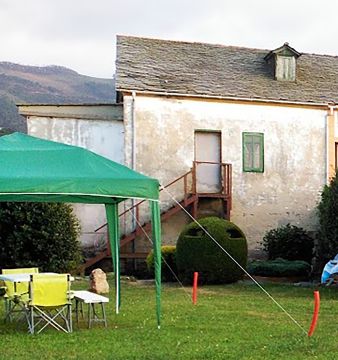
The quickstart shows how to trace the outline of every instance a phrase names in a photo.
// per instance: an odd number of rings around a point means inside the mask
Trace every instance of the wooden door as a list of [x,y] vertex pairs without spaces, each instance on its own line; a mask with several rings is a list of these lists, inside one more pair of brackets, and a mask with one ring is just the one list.
[[195,131],[195,153],[196,175],[196,189],[197,193],[220,193],[222,188],[221,179],[221,132],[211,131]]

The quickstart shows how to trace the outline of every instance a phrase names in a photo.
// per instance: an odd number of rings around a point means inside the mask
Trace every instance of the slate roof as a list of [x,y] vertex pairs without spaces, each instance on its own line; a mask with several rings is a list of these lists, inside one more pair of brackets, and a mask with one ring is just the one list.
[[231,97],[299,102],[326,103],[338,103],[338,57],[325,55],[307,54],[303,53],[297,60],[297,82],[282,82],[274,79],[272,67],[263,58],[273,49],[267,50],[199,43],[183,42],[143,38],[128,36],[117,36],[116,83],[116,90],[154,92],[191,95],[207,95],[213,97]]

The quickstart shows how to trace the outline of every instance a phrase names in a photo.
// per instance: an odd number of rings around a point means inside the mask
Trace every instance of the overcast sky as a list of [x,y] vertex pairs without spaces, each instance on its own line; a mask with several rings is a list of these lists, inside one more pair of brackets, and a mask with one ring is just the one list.
[[54,64],[68,67],[82,74],[99,77],[111,78],[114,72],[116,38],[117,34],[177,40],[203,42],[268,49],[274,49],[287,42],[299,52],[338,55],[338,0],[202,0],[43,0],[0,0],[0,61],[8,61],[31,65],[49,65]]

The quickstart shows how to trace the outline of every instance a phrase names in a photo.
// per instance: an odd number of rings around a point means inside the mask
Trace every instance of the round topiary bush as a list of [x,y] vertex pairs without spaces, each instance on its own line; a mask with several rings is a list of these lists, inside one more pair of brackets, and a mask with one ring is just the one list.
[[39,267],[40,271],[67,272],[77,268],[81,260],[81,253],[78,238],[80,230],[79,223],[74,214],[71,206],[67,204],[55,203],[0,203],[0,268],[28,267]]
[[[164,282],[169,282],[176,281],[174,274],[177,274],[176,257],[176,246],[161,246],[161,280]],[[152,250],[147,257],[146,260],[148,270],[151,276],[154,276],[154,256]]]
[[[176,249],[176,255],[177,267],[179,276],[183,283],[191,284],[194,271],[199,272],[199,282],[202,284],[216,284],[236,282],[243,277],[243,272],[240,268],[206,233],[197,223],[191,223],[185,227],[178,239]],[[236,225],[229,221],[215,217],[208,217],[199,220],[200,223],[221,246],[244,268],[246,268],[247,260],[247,242],[244,234]]]
[[269,260],[280,258],[288,260],[302,260],[311,263],[313,252],[314,241],[303,228],[302,228],[288,224],[287,225],[268,231],[263,238],[263,249],[267,252]]

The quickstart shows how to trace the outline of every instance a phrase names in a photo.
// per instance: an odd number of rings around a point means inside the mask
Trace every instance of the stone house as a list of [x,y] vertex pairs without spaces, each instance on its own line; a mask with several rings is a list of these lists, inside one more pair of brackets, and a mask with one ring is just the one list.
[[[334,173],[337,161],[338,128],[337,123],[338,83],[338,57],[300,53],[286,43],[273,51],[229,46],[161,40],[126,36],[117,36],[116,80],[117,104],[110,106],[119,112],[120,128],[113,131],[104,143],[112,150],[116,141],[121,143],[124,164],[147,175],[158,178],[163,186],[173,183],[164,190],[162,202],[164,243],[175,243],[177,235],[185,223],[190,220],[188,214],[180,211],[172,196],[195,217],[214,214],[229,218],[242,228],[249,240],[249,251],[253,257],[260,253],[260,241],[267,230],[290,222],[311,231],[316,229],[316,206],[323,186]],[[19,106],[20,113],[26,115],[30,134],[62,141],[69,137],[68,142],[73,143],[73,138],[81,138],[79,132],[91,133],[90,127],[65,129],[70,123],[56,116],[34,114],[40,106]],[[142,258],[148,249],[147,243],[128,236],[133,218],[128,214],[120,220],[126,224],[126,238],[122,241],[126,257]],[[143,225],[146,221],[146,211],[138,206],[133,210]],[[54,128],[54,135],[45,129]],[[143,234],[139,227],[136,235]],[[97,122],[94,126],[100,128],[101,123]]]

